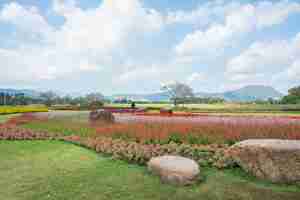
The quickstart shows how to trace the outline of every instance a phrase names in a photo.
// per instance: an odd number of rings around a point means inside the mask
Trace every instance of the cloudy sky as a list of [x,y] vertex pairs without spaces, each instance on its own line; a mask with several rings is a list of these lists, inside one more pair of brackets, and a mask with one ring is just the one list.
[[105,94],[134,92],[143,93],[158,91],[162,83],[176,80],[190,84],[197,91],[210,91],[217,92],[236,88],[250,84],[259,84],[270,85],[285,93],[288,88],[300,84],[300,1],[294,0],[263,1],[245,0],[236,1],[215,0],[84,0],[0,0],[0,88],[18,88],[51,89],[63,92],[82,92],[99,91]]

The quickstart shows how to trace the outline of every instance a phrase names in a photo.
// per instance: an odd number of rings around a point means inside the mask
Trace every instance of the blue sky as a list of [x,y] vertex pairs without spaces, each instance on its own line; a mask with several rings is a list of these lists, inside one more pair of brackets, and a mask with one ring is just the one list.
[[45,90],[50,89],[67,93],[85,93],[97,90],[107,95],[115,93],[144,93],[158,91],[161,84],[173,81],[185,82],[193,87],[195,91],[204,91],[217,92],[234,89],[251,84],[271,85],[284,93],[289,88],[300,84],[300,1],[292,0],[265,1],[237,0],[230,1],[220,0],[213,1],[199,0],[88,0],[47,0],[43,1],[29,0],[0,0],[0,87],[41,89]]

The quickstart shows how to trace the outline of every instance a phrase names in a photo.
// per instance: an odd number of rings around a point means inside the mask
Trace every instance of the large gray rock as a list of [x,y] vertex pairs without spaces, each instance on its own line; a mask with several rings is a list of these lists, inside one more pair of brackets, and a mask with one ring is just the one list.
[[291,183],[300,182],[300,141],[294,140],[261,139],[257,139],[253,140],[247,140],[239,143],[230,148],[228,152],[227,152],[234,161],[246,171],[259,178],[271,181],[275,183]]
[[95,110],[90,112],[89,118],[91,122],[99,122],[114,123],[115,121],[114,115],[109,111],[107,111],[103,109],[98,109],[100,110]]
[[198,164],[193,160],[186,158],[178,156],[162,156],[160,157],[156,157],[151,159],[148,163],[148,169],[155,174],[159,175],[161,178],[162,182],[178,185],[188,185],[193,183],[196,179],[200,171],[199,168]]

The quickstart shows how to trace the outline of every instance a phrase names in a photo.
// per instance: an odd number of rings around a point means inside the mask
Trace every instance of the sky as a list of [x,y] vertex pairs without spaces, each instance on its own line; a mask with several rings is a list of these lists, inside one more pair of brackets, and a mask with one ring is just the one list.
[[268,0],[264,1],[254,0],[139,0],[14,0],[0,0],[0,88],[22,88],[44,90],[50,89],[64,93],[85,93],[97,91],[108,95],[122,93],[147,93],[159,91],[162,84],[177,81],[190,85],[196,92],[219,92],[236,89],[248,85],[269,85],[286,94],[288,88],[300,85],[300,0]]

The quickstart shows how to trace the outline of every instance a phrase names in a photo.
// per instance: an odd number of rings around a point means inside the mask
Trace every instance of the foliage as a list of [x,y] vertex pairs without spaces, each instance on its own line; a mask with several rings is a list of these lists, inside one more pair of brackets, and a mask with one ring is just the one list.
[[54,136],[49,137],[51,136],[49,134],[45,132],[41,132],[33,131],[28,129],[12,128],[1,128],[0,131],[0,140],[41,140],[50,139],[54,137]]
[[289,94],[288,95],[283,97],[281,101],[281,103],[286,104],[300,104],[300,86],[296,87],[295,87],[288,90]]
[[185,98],[192,97],[194,96],[193,91],[191,87],[183,83],[175,82],[174,83],[170,83],[162,86],[161,90],[168,93],[169,96],[171,100],[173,100],[175,106],[179,103],[178,101]]
[[133,141],[128,141],[121,139],[116,139],[103,137],[89,138],[81,138],[77,136],[70,136],[64,138],[64,140],[85,146],[96,151],[96,152],[111,155],[113,156],[113,158],[124,160],[130,162],[144,165],[153,157],[164,155],[179,155],[183,156],[188,157],[197,161],[200,165],[204,166],[213,165],[215,161],[215,153],[219,151],[223,151],[226,146],[219,145],[203,146],[192,146],[184,144],[177,144],[173,142],[166,144],[143,144]]
[[290,95],[285,96],[282,98],[281,103],[286,104],[300,104],[300,96],[298,96],[290,94]]
[[295,87],[288,90],[289,94],[290,95],[294,95],[300,97],[300,86],[296,87]]
[[103,101],[105,98],[103,94],[99,93],[90,93],[85,96],[87,97],[85,97],[88,103],[97,102],[103,102]]

